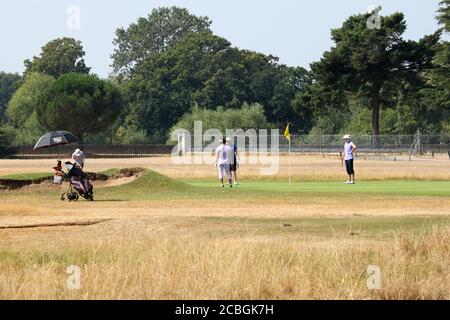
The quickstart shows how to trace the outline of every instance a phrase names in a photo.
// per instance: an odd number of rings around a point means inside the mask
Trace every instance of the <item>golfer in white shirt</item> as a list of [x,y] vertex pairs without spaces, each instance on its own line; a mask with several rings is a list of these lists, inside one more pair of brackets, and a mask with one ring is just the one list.
[[83,152],[79,149],[76,149],[74,153],[72,155],[72,161],[81,169],[83,169],[85,160],[85,156]]
[[347,184],[355,184],[355,174],[353,166],[353,160],[354,158],[353,153],[357,148],[355,144],[353,143],[350,135],[346,134],[343,138],[344,142],[345,141],[343,149],[343,153],[346,169],[348,175],[348,179],[346,183]]
[[232,179],[230,169],[230,161],[231,151],[232,153],[231,147],[226,144],[227,141],[225,137],[222,143],[216,150],[216,159],[215,164],[218,170],[218,175],[221,182],[221,187],[224,187],[223,174],[224,170],[228,179],[229,186],[232,187]]

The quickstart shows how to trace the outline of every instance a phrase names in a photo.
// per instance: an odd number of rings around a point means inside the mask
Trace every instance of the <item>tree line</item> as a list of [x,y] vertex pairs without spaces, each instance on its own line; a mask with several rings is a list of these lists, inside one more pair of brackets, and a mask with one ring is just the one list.
[[117,28],[114,41],[115,49],[111,56],[113,71],[107,80],[92,74],[84,59],[85,53],[81,42],[71,38],[58,38],[44,45],[40,54],[24,62],[25,70],[22,75],[0,72],[0,144],[32,143],[46,131],[60,129],[68,130],[78,135],[85,143],[166,143],[173,128],[190,128],[195,120],[202,120],[210,126],[230,126],[242,128],[255,125],[265,128],[283,128],[290,122],[291,133],[312,134],[335,134],[349,132],[356,134],[412,134],[418,129],[427,134],[450,133],[450,43],[443,40],[443,34],[450,32],[450,0],[443,0],[437,9],[437,17],[441,28],[417,41],[403,39],[407,25],[403,13],[396,13],[381,17],[379,28],[369,28],[367,22],[373,13],[356,14],[344,21],[341,27],[331,30],[333,45],[319,60],[311,64],[309,70],[301,67],[290,67],[280,63],[277,57],[235,47],[226,39],[213,34],[209,17],[192,15],[187,9],[178,7],[159,7],[126,28]]

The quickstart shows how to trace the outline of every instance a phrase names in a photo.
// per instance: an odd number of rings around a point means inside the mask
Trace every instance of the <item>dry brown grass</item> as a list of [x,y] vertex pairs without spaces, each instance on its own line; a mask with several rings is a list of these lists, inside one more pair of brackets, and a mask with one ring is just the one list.
[[[0,298],[13,299],[172,299],[406,299],[449,299],[450,231],[447,227],[421,237],[404,237],[395,239],[389,246],[356,240],[336,239],[317,241],[300,241],[294,238],[248,237],[242,236],[229,239],[215,239],[179,234],[160,233],[137,238],[131,235],[114,241],[82,241],[74,243],[30,245],[0,250]],[[66,286],[66,267],[72,264],[81,266],[81,290],[68,290]],[[382,287],[378,290],[369,290],[366,285],[367,277],[366,270],[369,265],[378,265],[381,270]],[[339,247],[333,244],[339,240]]]
[[[355,169],[359,180],[414,179],[443,180],[450,180],[450,161],[441,155],[433,159],[425,157],[412,161],[407,161],[405,156],[396,156],[400,161],[370,160],[374,157],[365,159],[361,156],[355,161]],[[198,164],[178,165],[172,163],[170,156],[123,159],[88,159],[86,165],[87,171],[99,171],[111,168],[118,168],[141,167],[148,168],[174,178],[193,179],[215,178],[216,171],[213,165]],[[295,180],[333,180],[345,178],[345,171],[341,164],[338,155],[293,155],[291,159],[292,165],[292,175]],[[51,172],[51,168],[54,164],[54,160],[48,159],[44,160],[0,160],[0,175],[33,172]],[[285,179],[288,174],[288,159],[287,155],[280,155],[280,168],[276,176],[261,176],[260,170],[263,166],[259,165],[241,164],[239,174],[243,179]]]
[[[393,239],[381,240],[351,236],[340,231],[331,237],[314,236],[268,228],[264,224],[247,227],[245,222],[227,222],[230,217],[245,217],[253,219],[273,219],[330,216],[339,218],[351,215],[348,211],[332,211],[339,200],[335,198],[329,203],[314,198],[302,204],[298,202],[283,204],[273,199],[264,206],[253,201],[234,204],[229,211],[224,211],[207,201],[193,201],[182,200],[170,202],[146,201],[89,204],[85,202],[74,204],[52,202],[51,209],[44,211],[48,205],[26,195],[20,199],[29,199],[14,211],[14,198],[8,199],[0,212],[0,224],[12,226],[45,223],[78,222],[109,218],[113,219],[96,225],[43,227],[27,229],[0,229],[0,298],[7,299],[275,299],[449,299],[449,259],[450,227],[442,227],[424,235],[398,235]],[[66,285],[66,267],[77,264],[82,269],[80,290],[67,290]],[[366,285],[367,277],[366,270],[369,265],[377,265],[381,268],[382,290],[369,290]],[[364,205],[375,213],[384,205],[381,199],[365,199],[354,206]],[[416,214],[423,214],[432,206],[440,206],[429,198],[427,204],[412,203],[410,209],[416,206]],[[402,207],[403,199],[392,199],[392,207],[385,212],[396,213]],[[442,199],[442,214],[447,212],[447,199]]]

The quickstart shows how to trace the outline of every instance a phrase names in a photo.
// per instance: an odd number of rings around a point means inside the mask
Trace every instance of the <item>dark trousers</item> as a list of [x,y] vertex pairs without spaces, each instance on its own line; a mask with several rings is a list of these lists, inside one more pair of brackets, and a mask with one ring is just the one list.
[[349,159],[351,160],[345,160],[346,170],[348,175],[352,175],[354,174],[353,163],[353,159]]

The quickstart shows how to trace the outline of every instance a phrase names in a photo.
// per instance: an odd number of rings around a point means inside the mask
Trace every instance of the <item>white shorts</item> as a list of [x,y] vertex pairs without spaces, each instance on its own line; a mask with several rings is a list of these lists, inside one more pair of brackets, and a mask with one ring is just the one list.
[[218,173],[219,179],[223,179],[223,170],[225,170],[227,178],[229,179],[231,178],[230,165],[227,163],[221,163],[223,164],[218,164],[217,169],[218,167]]

